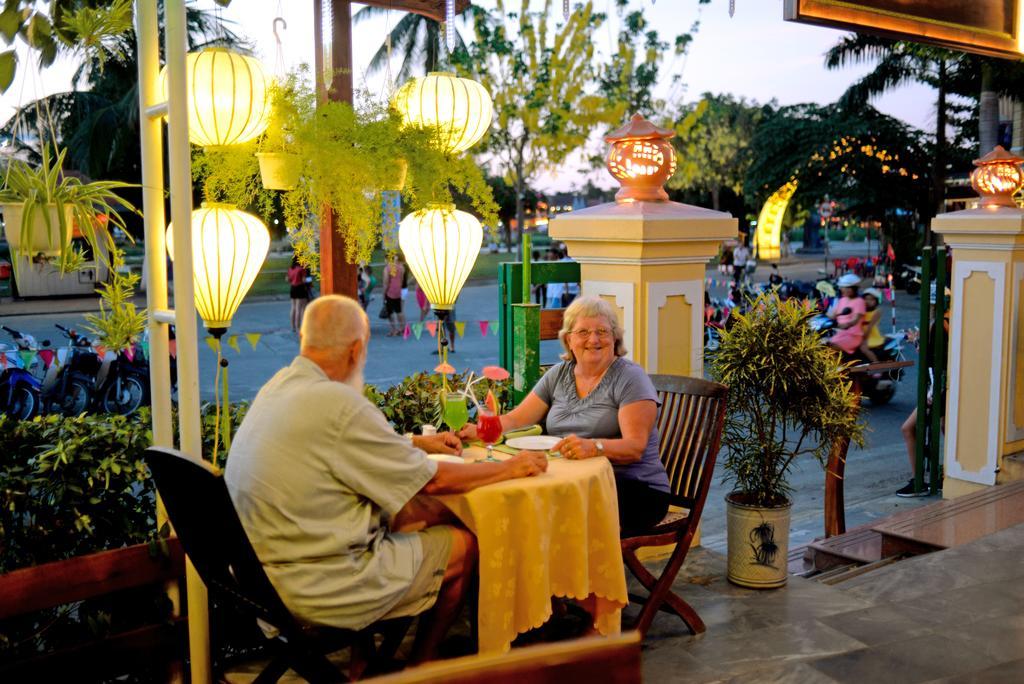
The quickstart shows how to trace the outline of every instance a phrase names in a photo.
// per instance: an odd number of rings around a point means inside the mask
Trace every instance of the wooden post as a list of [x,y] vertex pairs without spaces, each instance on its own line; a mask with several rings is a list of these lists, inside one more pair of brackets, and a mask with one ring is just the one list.
[[[349,0],[314,0],[315,76],[318,101],[353,102],[353,64],[351,44],[351,4]],[[324,206],[321,217],[320,245],[321,261],[321,294],[342,294],[355,298],[357,294],[357,265],[347,262],[345,238],[336,230],[341,220],[330,208]],[[324,55],[324,30],[325,18],[330,28],[330,55]],[[324,7],[330,8],[330,17],[324,17]],[[325,58],[331,59],[329,66]]]

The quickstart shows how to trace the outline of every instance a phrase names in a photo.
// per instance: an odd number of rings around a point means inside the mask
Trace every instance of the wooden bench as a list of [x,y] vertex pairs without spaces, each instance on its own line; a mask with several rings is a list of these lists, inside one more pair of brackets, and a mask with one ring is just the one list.
[[[167,540],[168,555],[153,556],[147,543],[20,569],[0,575],[0,621],[54,607],[104,596],[119,591],[149,586],[160,586],[179,581],[184,572],[184,555],[176,537]],[[25,659],[0,663],[0,681],[74,681],[122,674],[137,667],[184,660],[186,618],[178,616],[167,623],[145,626]]]

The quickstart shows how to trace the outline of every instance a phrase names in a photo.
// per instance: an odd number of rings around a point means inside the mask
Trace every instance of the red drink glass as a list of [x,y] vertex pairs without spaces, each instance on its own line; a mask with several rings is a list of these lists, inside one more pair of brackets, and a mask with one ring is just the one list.
[[493,414],[485,409],[481,409],[478,414],[477,419],[477,437],[487,445],[487,455],[488,459],[493,458],[492,453],[492,447],[501,438],[503,431],[500,416]]

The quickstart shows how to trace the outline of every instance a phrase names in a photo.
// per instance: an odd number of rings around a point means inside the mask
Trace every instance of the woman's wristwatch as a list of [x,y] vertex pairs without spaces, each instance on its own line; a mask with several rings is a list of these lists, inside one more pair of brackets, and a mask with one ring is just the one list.
[[604,446],[602,440],[595,440],[594,442],[597,452],[597,456],[604,456]]

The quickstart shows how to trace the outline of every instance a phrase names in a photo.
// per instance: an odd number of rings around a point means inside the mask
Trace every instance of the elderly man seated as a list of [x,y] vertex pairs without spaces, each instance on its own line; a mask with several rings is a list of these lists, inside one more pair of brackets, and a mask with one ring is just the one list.
[[301,325],[300,354],[265,385],[254,400],[233,441],[225,476],[230,495],[259,559],[285,604],[298,618],[311,623],[359,630],[381,619],[424,614],[414,645],[413,661],[428,660],[460,611],[476,562],[475,538],[426,495],[463,492],[486,484],[542,473],[548,464],[543,454],[525,452],[502,463],[455,464],[430,461],[424,452],[459,453],[462,444],[452,433],[408,440],[395,432],[379,409],[363,397],[363,374],[370,333],[367,316],[356,300],[334,295],[321,297],[308,305]]

